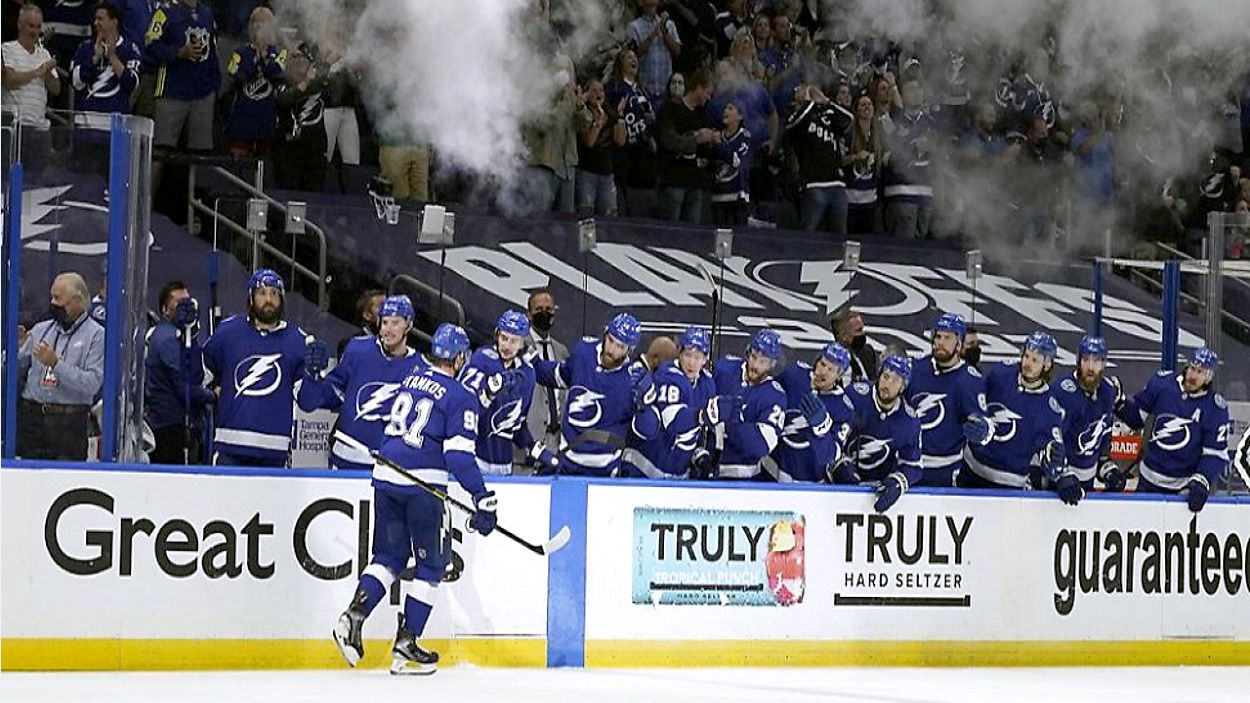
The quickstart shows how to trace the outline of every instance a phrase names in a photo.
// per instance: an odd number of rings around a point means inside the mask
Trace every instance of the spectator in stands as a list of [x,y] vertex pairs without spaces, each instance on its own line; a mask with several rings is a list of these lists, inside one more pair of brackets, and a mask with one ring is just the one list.
[[715,20],[715,34],[717,45],[717,58],[723,58],[729,55],[732,42],[741,32],[750,35],[754,20],[749,11],[747,0],[727,0],[725,11],[718,14]]
[[880,188],[880,174],[885,152],[881,126],[875,115],[874,100],[866,93],[861,95],[855,100],[854,120],[851,131],[849,160],[844,169],[848,207],[848,231],[855,234],[878,233],[883,230],[881,215]]
[[1053,211],[1060,193],[1061,180],[1059,176],[1065,150],[1051,135],[1045,116],[1038,114],[1028,120],[1023,143],[1017,138],[1010,144],[1006,153],[1014,156],[1013,199],[1018,210],[1020,221],[1016,231],[1026,239],[1036,239],[1049,236],[1053,228]]
[[152,463],[171,464],[201,463],[204,459],[201,452],[204,407],[215,401],[215,395],[203,386],[204,372],[202,353],[197,337],[198,325],[198,310],[186,284],[180,281],[170,281],[161,288],[158,301],[161,318],[148,337],[145,361],[144,418],[154,434],[155,448],[148,457]]
[[[371,91],[378,96],[379,108],[375,114],[375,128],[379,144],[378,158],[380,174],[392,183],[392,195],[397,200],[414,200],[427,203],[431,198],[430,177],[431,145],[421,143],[411,134],[399,106],[400,98],[394,86],[381,83],[376,73],[366,73],[365,90]],[[385,39],[390,42],[398,42],[397,38],[386,34]]]
[[[70,70],[71,60],[82,42],[90,38],[92,34],[95,4],[86,0],[79,2],[60,0],[40,0],[39,4],[43,8],[44,22],[44,45],[57,61],[59,68],[66,72]],[[60,107],[68,107],[68,102],[62,102]]]
[[670,13],[670,17],[676,26],[682,49],[674,58],[673,70],[685,73],[692,73],[711,64],[714,59],[716,50],[715,29],[716,5],[710,0],[665,0],[665,7]]
[[976,369],[981,359],[981,343],[978,330],[975,326],[969,324],[966,328],[961,352],[961,356],[966,363]]
[[145,45],[145,38],[157,0],[120,0],[117,4],[121,13],[121,33],[123,37],[141,47]]
[[753,150],[751,134],[743,125],[742,113],[734,102],[728,102],[722,110],[722,127],[719,142],[713,150],[714,160],[712,194],[711,198],[714,223],[719,227],[733,227],[747,224],[750,186],[749,176]]
[[801,227],[806,230],[828,229],[836,236],[845,236],[847,229],[848,206],[843,170],[847,160],[848,144],[853,116],[835,104],[815,85],[805,84],[796,89],[795,108],[787,124],[787,134],[797,160],[802,193],[799,205]]
[[[578,169],[576,180],[577,205],[579,213],[607,216],[615,216],[617,208],[617,197],[614,180],[613,167],[616,152],[626,144],[627,132],[625,123],[620,120],[616,111],[611,105],[605,105],[605,86],[597,79],[592,78],[586,83],[582,106],[577,115],[578,147]],[[623,99],[616,107],[623,107]]]
[[667,12],[658,13],[659,0],[639,0],[639,16],[628,26],[628,35],[633,49],[639,58],[641,83],[654,103],[661,98],[673,69],[673,60],[681,54],[682,45],[674,23],[669,19]]
[[158,0],[121,0],[120,5],[122,13],[122,35],[133,42],[141,49],[139,79],[132,103],[132,114],[153,119],[155,115],[155,91],[158,66],[154,58],[146,49],[146,38],[153,14],[158,4]]
[[617,55],[613,65],[612,76],[605,86],[606,104],[616,106],[618,115],[626,130],[626,144],[616,151],[614,169],[621,213],[632,216],[641,215],[631,205],[628,195],[629,188],[653,188],[655,182],[654,173],[656,144],[653,133],[656,122],[656,114],[651,101],[638,82],[638,58],[632,49],[624,48]]
[[260,7],[253,10],[249,20],[248,43],[240,46],[233,52],[227,70],[232,79],[234,91],[233,104],[226,122],[225,131],[231,153],[238,157],[250,156],[267,157],[271,150],[277,122],[276,95],[284,84],[284,72],[288,54],[285,50],[278,47],[274,14],[268,7]]
[[926,105],[922,82],[917,78],[910,78],[904,83],[901,93],[904,103],[903,109],[891,123],[891,127],[886,132],[890,156],[883,175],[885,204],[884,223],[887,231],[891,236],[915,240],[927,239],[930,233],[933,215],[932,160],[937,141],[936,125]]
[[71,65],[71,79],[76,92],[75,109],[81,111],[125,114],[130,112],[132,94],[139,84],[140,48],[133,42],[120,34],[120,10],[112,2],[101,2],[96,6],[94,20],[95,38],[84,41],[78,48]]
[[36,6],[27,2],[18,13],[17,38],[2,45],[3,62],[3,111],[14,115],[23,126],[46,131],[51,125],[46,115],[49,94],[58,95],[61,88],[56,69],[56,61],[40,42],[40,37],[43,30],[43,12]]
[[753,41],[758,56],[762,59],[764,52],[769,51],[773,45],[772,18],[768,13],[760,12],[754,17],[750,35]]
[[89,408],[101,388],[103,379],[104,329],[88,315],[89,290],[81,275],[69,272],[58,275],[53,281],[50,294],[51,319],[38,322],[27,334],[19,327],[19,379],[23,377],[16,452],[20,458],[84,461],[87,457],[87,441],[91,426]]
[[275,155],[275,178],[279,188],[310,191],[322,191],[326,175],[324,105],[322,94],[326,86],[326,67],[313,56],[309,45],[304,44],[287,62],[285,80],[275,99],[278,116],[278,142]]
[[[527,311],[531,326],[531,337],[527,344],[527,354],[533,354],[536,359],[560,361],[569,357],[568,348],[550,334],[558,311],[552,292],[546,289],[537,289],[530,292],[527,304]],[[561,429],[560,425],[565,399],[565,392],[538,384],[535,389],[527,421],[532,436],[549,447],[560,447]],[[517,465],[528,464],[523,457],[518,457]]]
[[850,370],[853,381],[875,380],[878,367],[878,356],[876,351],[869,343],[865,324],[860,313],[849,308],[845,308],[835,313],[831,319],[830,326],[836,340],[851,352],[852,361]]
[[[356,319],[360,329],[356,336],[374,336],[378,334],[380,321],[379,316],[381,306],[386,296],[386,291],[382,289],[367,289],[358,296],[356,303]],[[340,340],[337,351],[340,358],[351,337],[346,337]]]
[[333,162],[337,150],[340,163],[345,166],[359,166],[361,156],[361,139],[356,110],[360,103],[360,74],[346,56],[346,42],[342,25],[331,21],[326,28],[323,60],[328,67],[328,83],[324,93],[327,140],[326,162]]
[[1074,189],[1074,237],[1079,245],[1097,244],[1101,250],[1105,230],[1114,226],[1115,220],[1116,178],[1116,139],[1114,130],[1117,126],[1112,105],[1104,103],[1083,105],[1080,126],[1073,134],[1070,146],[1076,157],[1076,169]]
[[[188,151],[208,152],[213,149],[214,100],[220,85],[220,73],[216,51],[214,15],[211,9],[197,0],[181,0],[175,3],[162,4],[155,10],[146,37],[146,52],[158,67],[154,91],[155,109],[154,149],[165,153],[178,148],[185,129],[185,144]],[[152,170],[152,184],[155,189],[161,180],[164,164],[154,159]]]
[[887,70],[872,79],[869,90],[874,100],[874,111],[877,117],[885,123],[892,123],[893,119],[901,112],[903,105],[902,97],[896,83],[895,73],[891,70]]
[[576,205],[576,168],[578,164],[578,141],[575,118],[581,102],[572,63],[565,54],[555,56],[551,64],[555,93],[550,111],[522,126],[522,137],[529,153],[529,162],[523,174],[520,208],[541,212],[575,213]]
[[674,101],[663,110],[659,122],[661,213],[668,221],[702,222],[708,176],[699,154],[700,147],[713,147],[720,141],[720,133],[706,126],[704,108],[712,94],[711,80],[706,72],[698,72],[685,81],[684,97],[680,100]]

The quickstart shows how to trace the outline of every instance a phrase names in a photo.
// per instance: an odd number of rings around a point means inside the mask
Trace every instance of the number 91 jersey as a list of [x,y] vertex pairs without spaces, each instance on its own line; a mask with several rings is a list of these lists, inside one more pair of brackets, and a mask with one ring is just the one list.
[[[478,401],[475,395],[455,378],[436,368],[431,367],[409,375],[402,383],[393,401],[390,419],[385,428],[379,455],[404,468],[424,482],[442,487],[448,483],[449,472],[471,492],[474,485],[480,486],[481,480],[474,458],[478,420]],[[419,489],[397,472],[379,463],[374,467],[373,482],[374,487],[415,494]]]

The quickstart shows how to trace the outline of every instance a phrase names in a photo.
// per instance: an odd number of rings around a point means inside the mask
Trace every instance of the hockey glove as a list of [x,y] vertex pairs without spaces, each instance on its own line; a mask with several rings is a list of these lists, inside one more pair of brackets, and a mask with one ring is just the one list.
[[829,483],[837,485],[855,485],[859,483],[859,477],[855,469],[854,463],[846,457],[843,457],[838,460],[830,463],[826,468],[826,473]]
[[[815,431],[823,426],[830,421],[830,416],[823,402],[813,393],[806,393],[800,399],[800,409],[810,428]],[[827,426],[822,431],[827,432]]]
[[1050,440],[1043,450],[1041,460],[1041,468],[1046,479],[1055,480],[1060,470],[1066,464],[1066,451],[1063,443],[1056,440]]
[[1125,491],[1127,483],[1127,475],[1119,469],[1118,465],[1111,461],[1107,461],[1102,464],[1099,470],[1100,479],[1102,480],[1106,492],[1111,492],[1116,493]]
[[198,326],[198,322],[199,318],[197,301],[193,298],[188,297],[182,299],[177,303],[172,321],[174,325],[180,329],[184,330]]
[[1209,483],[1206,477],[1201,474],[1195,474],[1191,479],[1188,485],[1188,506],[1191,511],[1195,513],[1200,512],[1205,505],[1209,497]]
[[1072,505],[1077,505],[1084,496],[1085,492],[1079,480],[1074,473],[1068,473],[1059,477],[1056,483],[1055,489],[1060,498],[1065,504]]
[[717,478],[719,465],[720,451],[715,449],[699,448],[693,456],[689,477],[693,480],[711,480]]
[[636,412],[641,412],[656,401],[656,391],[652,380],[650,374],[645,373],[635,378],[631,369],[631,389],[633,405]]
[[1114,410],[1118,412],[1122,408],[1126,401],[1126,397],[1123,390],[1122,383],[1118,377],[1119,376],[1111,376],[1107,379],[1114,389],[1115,394],[1114,405]]
[[736,396],[716,396],[709,400],[704,408],[699,412],[699,423],[706,426],[715,425],[728,422],[732,424],[734,419],[740,419],[742,406],[741,399]]
[[876,488],[877,499],[874,505],[874,510],[879,513],[883,513],[896,503],[907,490],[908,484],[906,477],[901,472],[895,472],[886,477]]
[[494,491],[487,491],[482,494],[474,497],[475,512],[470,516],[469,529],[485,536],[490,534],[495,528],[497,524],[496,508],[497,500]]
[[328,365],[328,349],[325,343],[319,340],[314,339],[306,344],[304,355],[304,360],[305,370],[309,375],[316,376],[322,372]]
[[528,454],[536,470],[536,475],[546,475],[555,473],[559,463],[558,457],[545,446],[545,444],[536,440],[529,450]]
[[962,426],[963,433],[968,443],[983,447],[993,439],[993,425],[986,417],[979,415],[971,415],[964,422]]

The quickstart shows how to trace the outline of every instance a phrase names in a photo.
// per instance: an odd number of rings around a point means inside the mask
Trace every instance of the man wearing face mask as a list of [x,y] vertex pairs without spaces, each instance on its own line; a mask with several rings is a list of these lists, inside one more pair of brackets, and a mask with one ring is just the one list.
[[[386,292],[381,289],[368,289],[359,296],[356,303],[357,317],[360,328],[359,336],[372,337],[377,336],[380,325],[380,309],[386,297]],[[338,357],[341,358],[348,344],[352,338],[345,338],[339,341],[338,350]]]
[[877,374],[878,362],[878,354],[867,342],[866,327],[860,313],[849,309],[845,309],[836,313],[831,320],[831,329],[837,342],[850,351],[852,356],[850,372],[852,381],[874,380]]
[[104,329],[87,314],[89,291],[81,275],[70,272],[58,275],[53,282],[50,294],[50,319],[39,322],[26,334],[19,350],[19,378],[25,377],[19,412],[17,453],[20,458],[31,459],[83,460],[87,459],[87,439],[90,426],[88,409],[103,383]]
[[[570,356],[567,347],[551,335],[557,308],[552,293],[546,289],[538,289],[531,292],[527,304],[527,311],[530,322],[530,329],[526,355],[534,360],[561,361]],[[565,392],[559,389],[537,386],[526,418],[531,435],[547,447],[558,447],[560,440],[560,422],[565,400]],[[519,463],[525,463],[525,456],[518,449],[513,458]]]
[[965,363],[974,368],[978,368],[981,357],[981,341],[979,337],[979,331],[974,325],[968,324],[963,339],[961,355]]

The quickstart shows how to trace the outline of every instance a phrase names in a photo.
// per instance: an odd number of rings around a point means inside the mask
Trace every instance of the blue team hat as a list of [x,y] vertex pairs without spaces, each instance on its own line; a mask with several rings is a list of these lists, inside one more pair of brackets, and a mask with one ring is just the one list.
[[711,350],[711,334],[706,330],[697,326],[689,326],[683,333],[680,339],[680,349],[691,348],[697,349],[710,356]]
[[519,311],[510,309],[504,312],[497,321],[496,327],[496,331],[500,332],[504,332],[522,337],[528,337],[530,334],[530,323],[528,317]]
[[966,323],[963,317],[956,313],[951,313],[947,312],[939,316],[934,325],[934,332],[949,332],[955,334],[961,342],[966,333]]
[[753,350],[772,360],[776,360],[780,358],[781,352],[781,341],[780,336],[776,331],[766,328],[755,332],[750,341],[749,345],[749,349]]
[[896,354],[888,356],[884,359],[881,365],[881,371],[890,371],[901,377],[904,383],[904,387],[909,384],[913,366],[911,360],[905,356]]
[[1086,335],[1080,342],[1078,349],[1078,358],[1082,358],[1086,356],[1093,356],[1106,361],[1108,354],[1108,347],[1104,338]]
[[452,360],[469,349],[469,339],[464,329],[451,323],[443,323],[437,329],[432,337],[431,348],[431,354],[434,358],[444,360]]
[[1057,353],[1057,344],[1055,340],[1049,333],[1042,331],[1036,331],[1027,338],[1024,345],[1025,350],[1032,350],[1036,351],[1043,356],[1046,360],[1053,361]]
[[1200,347],[1195,349],[1188,360],[1188,364],[1214,373],[1218,369],[1219,360],[1218,356],[1214,351],[1207,347]]
[[275,270],[267,268],[261,268],[254,271],[251,275],[248,282],[248,289],[249,301],[258,288],[265,287],[276,288],[283,296],[285,292],[285,285],[283,279]]
[[619,313],[605,326],[605,332],[627,346],[632,347],[637,345],[641,337],[641,328],[637,319],[631,313]]
[[821,356],[828,361],[842,370],[850,369],[851,363],[851,356],[848,350],[840,344],[836,342],[832,342],[824,347],[821,352]]
[[398,316],[403,318],[410,323],[415,319],[415,309],[409,297],[405,295],[396,295],[385,298],[379,310],[379,320],[384,317],[389,316]]

